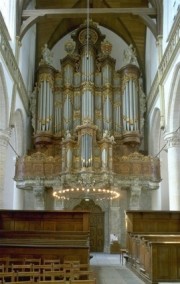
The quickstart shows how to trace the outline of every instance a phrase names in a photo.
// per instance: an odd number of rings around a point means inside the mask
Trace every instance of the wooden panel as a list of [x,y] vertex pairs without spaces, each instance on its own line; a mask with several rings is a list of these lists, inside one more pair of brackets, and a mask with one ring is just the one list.
[[89,231],[90,226],[89,221],[89,212],[85,211],[78,212],[70,211],[32,211],[10,210],[0,210],[0,230],[27,231],[31,231],[36,229],[44,231]]
[[152,257],[152,281],[163,282],[163,281],[170,282],[175,281],[179,281],[180,277],[180,265],[179,267],[180,259],[180,242],[178,243],[160,243],[156,242],[158,243],[151,243]]
[[113,241],[113,242],[110,246],[110,253],[113,254],[120,254],[120,245],[118,241]]
[[0,210],[0,255],[6,257],[14,258],[14,257],[22,259],[29,258],[33,259],[34,258],[48,259],[59,258],[63,263],[63,259],[68,256],[76,255],[79,259],[81,263],[89,263],[89,227],[90,229],[89,215],[89,211],[37,211],[7,210]]
[[157,232],[155,233],[162,232],[160,233],[169,232],[180,232],[180,212],[174,211],[126,211],[126,216],[127,232]]

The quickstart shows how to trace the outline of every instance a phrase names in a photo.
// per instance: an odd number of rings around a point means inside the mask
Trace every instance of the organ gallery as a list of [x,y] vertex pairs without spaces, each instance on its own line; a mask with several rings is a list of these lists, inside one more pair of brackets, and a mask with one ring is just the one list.
[[[25,191],[25,199],[32,198],[34,203],[34,209],[72,209],[85,200],[93,202],[94,206],[100,206],[105,212],[105,221],[111,224],[110,228],[123,240],[125,228],[124,220],[119,229],[115,232],[124,216],[124,209],[139,209],[148,208],[149,191],[157,189],[160,181],[160,168],[159,159],[145,155],[143,148],[144,138],[144,125],[146,106],[145,96],[143,88],[143,76],[137,61],[136,52],[132,44],[124,51],[123,68],[116,70],[116,59],[111,56],[112,45],[101,32],[97,24],[91,21],[87,25],[87,20],[71,34],[71,40],[65,43],[66,56],[60,60],[61,70],[57,70],[52,66],[53,55],[46,44],[42,49],[42,57],[38,65],[36,76],[37,80],[34,90],[31,96],[31,108],[33,135],[33,145],[28,154],[17,158],[15,178],[18,187]],[[105,239],[111,233],[107,227],[105,233]],[[109,246],[108,240],[105,240],[105,248]]]

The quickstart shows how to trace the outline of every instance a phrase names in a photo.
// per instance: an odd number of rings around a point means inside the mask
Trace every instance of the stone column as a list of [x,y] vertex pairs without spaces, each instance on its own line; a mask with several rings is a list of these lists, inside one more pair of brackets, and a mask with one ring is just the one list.
[[120,225],[121,221],[120,223],[120,208],[119,206],[113,207],[115,206],[111,206],[110,209],[110,225],[109,223],[110,229],[110,234],[114,234],[117,238],[119,242],[120,240],[120,229],[121,231]]
[[170,133],[165,136],[165,140],[167,141],[168,151],[168,164],[169,182],[169,209],[172,210],[180,210],[180,171],[179,173],[180,167],[180,133],[178,132],[173,132],[175,133]]
[[36,184],[38,185],[34,185],[33,187],[34,197],[34,209],[37,210],[45,210],[44,194],[44,185]]
[[3,201],[4,193],[4,181],[5,167],[7,152],[8,144],[10,137],[11,131],[10,129],[6,129],[4,130],[0,130],[0,208],[3,209],[4,207],[4,199]]
[[130,189],[131,193],[130,194],[130,198],[129,209],[132,210],[138,210],[140,209],[140,205],[141,191],[141,186],[138,182],[138,181],[135,180],[131,185]]

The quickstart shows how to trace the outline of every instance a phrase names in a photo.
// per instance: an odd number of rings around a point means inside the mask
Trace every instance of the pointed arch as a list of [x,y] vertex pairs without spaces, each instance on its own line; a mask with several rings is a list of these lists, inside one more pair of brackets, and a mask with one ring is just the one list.
[[[160,134],[161,136],[160,129],[160,110],[159,108],[155,108],[153,113],[149,128],[149,150],[150,154],[155,155],[159,152],[160,148]],[[156,139],[153,138],[156,137]]]
[[180,63],[178,63],[175,68],[172,81],[171,84],[169,102],[170,102],[169,105],[167,116],[168,121],[167,122],[167,131],[170,132],[176,131],[180,126],[180,113],[179,109],[180,101]]
[[13,124],[15,137],[15,145],[13,145],[16,151],[19,156],[23,155],[24,151],[24,135],[25,131],[24,127],[23,116],[22,111],[19,109],[17,109],[14,113],[12,117]]

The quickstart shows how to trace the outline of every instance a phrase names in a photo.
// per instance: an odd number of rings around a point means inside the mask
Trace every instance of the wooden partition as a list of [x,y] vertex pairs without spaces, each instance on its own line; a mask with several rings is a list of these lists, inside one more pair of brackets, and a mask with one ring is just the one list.
[[56,231],[54,232],[61,231],[59,232],[66,231],[74,231],[85,232],[89,231],[89,211],[51,211],[25,210],[27,211],[21,210],[0,210],[0,230],[19,231]]
[[29,210],[25,211],[19,210],[0,210],[0,253],[1,257],[18,258],[26,259],[27,258],[31,259],[35,258],[43,260],[46,259],[53,259],[58,258],[62,263],[65,258],[76,256],[81,263],[89,263],[89,211],[33,211]]
[[147,233],[145,232],[151,233],[155,232],[156,233],[172,233],[179,232],[180,234],[180,212],[176,211],[126,211],[126,228],[127,232],[138,232]]
[[180,259],[180,212],[164,211],[126,211],[127,249],[128,252],[126,265],[142,278],[147,283],[151,283],[156,284],[160,282],[179,282],[180,276],[180,271],[179,267]]

